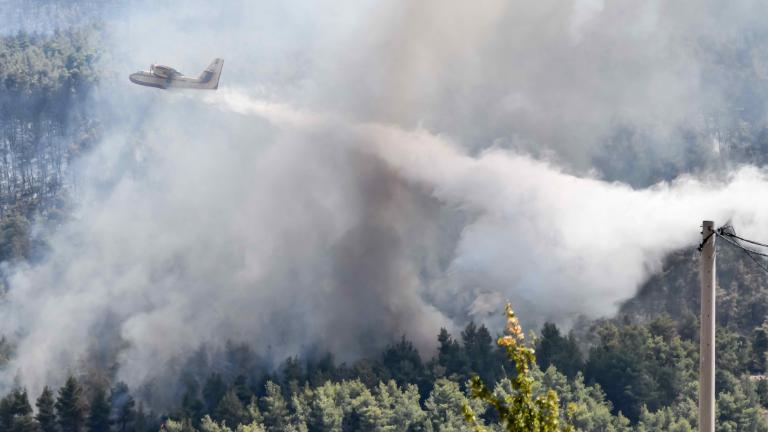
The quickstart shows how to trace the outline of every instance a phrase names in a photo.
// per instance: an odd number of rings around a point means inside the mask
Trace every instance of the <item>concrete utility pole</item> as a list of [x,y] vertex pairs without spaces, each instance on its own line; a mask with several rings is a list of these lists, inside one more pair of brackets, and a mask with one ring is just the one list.
[[700,266],[700,288],[701,300],[700,323],[700,354],[699,377],[699,432],[714,432],[715,392],[714,384],[715,372],[715,275],[716,250],[715,245],[716,235],[713,221],[703,221],[702,237],[703,241],[701,249]]

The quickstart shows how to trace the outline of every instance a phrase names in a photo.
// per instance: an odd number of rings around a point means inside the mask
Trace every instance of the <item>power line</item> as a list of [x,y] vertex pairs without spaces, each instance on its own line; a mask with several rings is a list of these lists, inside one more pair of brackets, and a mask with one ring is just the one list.
[[736,234],[735,231],[731,225],[725,225],[717,230],[718,234],[724,235],[730,237],[735,238],[741,241],[763,247],[768,248],[768,244],[759,242],[741,237]]
[[731,245],[739,249],[745,253],[750,259],[764,271],[768,274],[768,267],[766,267],[764,263],[760,262],[755,256],[756,255],[763,257],[768,257],[768,254],[764,254],[745,247],[741,245],[730,239],[731,235],[725,234],[720,233],[721,229],[717,231],[717,236],[721,238]]
[[[744,242],[768,248],[768,244],[763,243],[741,237],[736,234],[734,228],[730,225],[725,225],[715,231],[716,234],[722,238],[728,237],[737,239]],[[752,254],[762,256],[768,258],[768,253],[759,252],[753,249],[744,247],[740,244],[736,244],[736,246]],[[738,243],[737,241],[732,243]]]
[[768,258],[768,253],[764,253],[745,247],[730,239],[729,237],[733,237],[731,236],[718,234],[719,237],[722,238],[737,247],[748,253],[759,256],[763,257]]
[[768,248],[768,244],[766,244],[758,242],[751,240],[745,239],[734,234],[728,234],[729,237],[732,237],[745,242],[764,247]]

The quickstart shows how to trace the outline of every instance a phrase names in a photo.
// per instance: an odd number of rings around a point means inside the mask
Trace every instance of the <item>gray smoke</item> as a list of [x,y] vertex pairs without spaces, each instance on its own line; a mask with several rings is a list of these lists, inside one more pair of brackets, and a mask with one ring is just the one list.
[[[112,47],[104,65],[108,72],[101,94],[118,117],[97,148],[79,166],[78,211],[49,239],[51,251],[44,263],[10,270],[10,288],[0,311],[0,325],[16,346],[15,358],[1,375],[6,386],[18,375],[33,393],[90,363],[117,362],[117,377],[134,388],[166,374],[170,365],[204,345],[217,346],[228,339],[249,341],[274,362],[321,346],[348,360],[373,352],[405,333],[427,354],[439,329],[498,314],[509,299],[529,326],[551,319],[564,325],[582,313],[592,317],[612,314],[660,264],[666,253],[696,244],[701,219],[732,220],[745,235],[768,238],[768,205],[753,200],[768,190],[766,175],[759,167],[742,167],[712,178],[682,173],[677,179],[641,189],[606,181],[593,161],[604,152],[604,140],[620,127],[639,131],[651,165],[673,160],[683,153],[679,130],[695,129],[703,138],[695,143],[715,154],[703,120],[728,94],[720,78],[705,75],[711,63],[701,51],[702,41],[722,43],[760,29],[758,2],[737,2],[724,11],[711,2],[612,2],[589,1],[489,2],[482,8],[436,1],[410,2],[223,1],[188,0],[182,6],[170,1],[137,2],[109,26]],[[152,62],[163,62],[194,75],[217,55],[226,59],[220,90],[214,94],[160,92],[127,84],[127,74]],[[755,53],[753,70],[763,57]]]

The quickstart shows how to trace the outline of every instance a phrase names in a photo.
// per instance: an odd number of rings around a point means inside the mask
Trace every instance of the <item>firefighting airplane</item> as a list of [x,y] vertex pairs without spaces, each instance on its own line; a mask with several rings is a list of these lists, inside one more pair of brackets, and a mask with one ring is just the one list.
[[223,65],[223,59],[217,58],[208,66],[198,78],[194,78],[185,76],[176,70],[168,66],[158,65],[152,64],[149,71],[142,71],[134,73],[129,76],[130,81],[139,85],[159,88],[164,89],[172,88],[205,89],[214,90],[218,88],[219,80]]

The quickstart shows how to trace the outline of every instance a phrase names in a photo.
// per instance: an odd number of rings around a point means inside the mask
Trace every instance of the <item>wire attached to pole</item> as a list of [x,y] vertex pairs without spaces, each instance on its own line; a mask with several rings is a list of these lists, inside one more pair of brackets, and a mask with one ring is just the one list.
[[[752,240],[746,239],[737,235],[734,228],[728,224],[717,229],[716,232],[721,238],[728,237],[741,241],[763,247],[768,248],[768,244],[763,243]],[[768,258],[768,253],[759,252],[751,248],[747,248],[740,244],[737,244],[738,247],[752,254],[762,256]]]
[[768,248],[768,244],[766,244],[758,242],[751,240],[745,239],[734,234],[735,235],[729,235],[729,237],[732,237],[745,242],[764,247]]
[[698,247],[698,251],[701,252],[706,244],[713,235],[717,235],[715,234],[718,232],[714,231],[708,235],[701,243]]
[[[762,257],[768,258],[768,254],[761,253],[745,247],[732,240],[731,237],[738,238],[735,234],[729,234],[723,232],[723,227],[715,231],[715,233],[718,237],[745,253],[751,260],[765,272],[768,274],[768,267],[763,263],[758,260],[755,255]],[[750,241],[744,240],[750,243],[758,243],[756,242]]]

